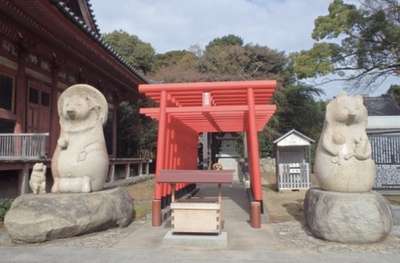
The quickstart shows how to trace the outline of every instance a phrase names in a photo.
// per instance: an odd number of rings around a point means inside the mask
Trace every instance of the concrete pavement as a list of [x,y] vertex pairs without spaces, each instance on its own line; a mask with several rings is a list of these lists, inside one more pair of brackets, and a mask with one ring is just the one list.
[[283,262],[310,263],[332,263],[330,262],[363,263],[390,263],[399,262],[400,256],[389,254],[351,252],[353,253],[337,253],[333,252],[321,253],[314,253],[306,251],[282,251],[276,250],[272,251],[267,248],[260,250],[240,251],[234,250],[212,251],[184,250],[159,249],[145,248],[134,248],[126,249],[108,248],[99,249],[91,248],[67,248],[63,247],[41,248],[29,247],[31,248],[0,248],[0,262],[49,263],[95,263],[104,262],[133,263],[137,262],[144,263],[150,262],[165,263],[193,262],[191,263],[202,262],[222,263],[229,262],[270,262],[279,263]]
[[[309,263],[320,262],[381,262],[400,262],[400,229],[395,229],[395,233],[382,243],[365,245],[347,245],[319,240],[309,235],[300,222],[294,221],[276,224],[263,224],[261,229],[252,229],[248,222],[248,204],[246,194],[242,186],[236,184],[231,187],[227,186],[223,188],[224,198],[223,206],[225,219],[225,230],[228,234],[228,249],[209,249],[194,247],[189,244],[176,246],[163,242],[163,237],[169,229],[168,223],[158,228],[151,227],[149,220],[142,222],[136,222],[123,229],[117,229],[70,239],[60,240],[35,245],[10,247],[0,247],[0,262],[38,262],[42,263],[51,262],[119,262],[139,262],[143,263],[152,262],[164,263],[173,262],[292,262],[300,263],[305,262]],[[212,187],[202,187],[198,195],[208,196],[217,195],[217,189]]]

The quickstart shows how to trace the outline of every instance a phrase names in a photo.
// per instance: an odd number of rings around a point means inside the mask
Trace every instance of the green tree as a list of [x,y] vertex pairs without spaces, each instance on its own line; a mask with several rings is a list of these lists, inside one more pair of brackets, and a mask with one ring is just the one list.
[[[196,52],[183,50],[170,51],[163,54],[152,55],[146,67],[147,77],[153,80],[164,82],[185,82],[226,80],[276,79],[280,83],[274,99],[278,107],[278,111],[259,136],[261,151],[266,154],[272,154],[272,140],[293,128],[297,129],[316,140],[322,127],[324,104],[318,102],[313,98],[321,92],[311,87],[294,83],[293,64],[284,53],[264,46],[249,44],[245,44],[239,36],[229,35],[211,40],[204,51],[196,48]],[[140,107],[151,105],[151,101],[141,98],[134,102],[121,104],[119,115],[119,137],[118,147],[120,156],[133,156],[143,149],[154,150],[156,146],[156,124],[138,113]],[[121,32],[123,41],[117,41],[121,46],[121,54],[126,58],[132,57],[139,58],[133,56],[137,39],[133,37],[126,37],[125,32]],[[112,33],[116,36],[120,33]],[[126,40],[129,44],[123,44]]]
[[149,73],[151,71],[153,64],[155,55],[155,51],[151,45],[151,44],[144,42],[134,35],[131,35],[124,31],[120,30],[118,31],[114,31],[103,35],[104,40],[114,48],[128,63],[132,65],[137,69],[141,71],[145,74]]
[[318,140],[322,129],[325,111],[325,103],[322,101],[318,101],[314,98],[323,94],[320,89],[310,86],[302,84],[289,84],[284,88],[277,90],[274,96],[274,100],[277,107],[277,111],[263,131],[263,133],[266,139],[260,141],[261,149],[263,154],[271,155],[273,148],[272,142],[279,137],[292,129],[295,129],[316,140]]
[[186,82],[203,80],[203,75],[198,71],[198,67],[199,59],[194,53],[184,50],[182,51],[170,51],[163,54],[157,54],[155,59],[154,68],[153,72],[150,75],[151,79],[164,82]]
[[118,116],[120,116],[118,120],[118,127],[120,127],[118,134],[118,156],[128,157],[137,156],[144,151],[154,153],[156,148],[156,135],[157,129],[156,123],[146,116],[139,114],[139,108],[153,106],[153,103],[146,98],[142,97],[133,102],[123,102],[118,109]]
[[400,104],[400,85],[391,85],[391,86],[387,92],[387,94],[388,94],[396,101],[399,106]]
[[[155,149],[156,133],[156,127],[155,122],[139,113],[139,109],[144,106],[151,105],[151,103],[147,98],[141,97],[134,101],[124,102],[119,105],[118,112],[118,143],[117,141],[118,156],[123,157],[129,157],[138,156],[139,153],[145,150],[153,153]],[[106,42],[110,44],[126,61],[137,69],[148,75],[153,67],[155,56],[155,51],[151,45],[142,41],[136,36],[120,30],[109,33],[103,35]]]
[[211,41],[207,46],[203,55],[200,59],[199,68],[200,72],[206,74],[209,80],[235,80],[258,79],[272,78],[281,81],[285,81],[285,70],[288,60],[284,53],[264,46],[249,44],[244,45],[240,37],[231,35],[219,38]]
[[231,34],[218,38],[213,39],[215,40],[210,41],[206,47],[206,51],[211,48],[215,47],[216,46],[224,46],[222,47],[231,46],[242,46],[243,44],[243,39],[238,36]]
[[157,55],[151,78],[159,81],[174,82],[231,80],[276,79],[280,83],[274,99],[278,108],[277,112],[264,129],[264,132],[259,134],[260,150],[263,155],[272,155],[272,141],[291,129],[296,129],[317,140],[322,127],[324,111],[324,104],[314,100],[322,91],[312,87],[295,83],[293,71],[293,63],[284,53],[261,45],[245,44],[239,36],[229,35],[211,40],[205,50],[194,53],[187,51],[172,51]]
[[382,77],[393,75],[397,76],[400,72],[400,6],[398,0],[362,0],[359,6],[348,4],[341,0],[334,0],[329,6],[329,14],[315,19],[315,26],[311,37],[317,41],[311,49],[294,54],[294,70],[299,78],[305,78],[322,76],[331,73],[337,73],[342,79],[364,81],[367,86]]
[[184,50],[174,50],[176,51],[171,51],[161,54],[156,54],[153,68],[155,72],[156,71],[160,69],[160,68],[173,66],[175,65],[182,64],[186,66],[192,66],[196,63],[198,59],[196,55],[194,53]]

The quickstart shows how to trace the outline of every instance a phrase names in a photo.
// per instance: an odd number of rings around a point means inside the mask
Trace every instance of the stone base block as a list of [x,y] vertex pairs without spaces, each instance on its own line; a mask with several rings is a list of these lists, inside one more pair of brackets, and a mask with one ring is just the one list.
[[125,227],[131,222],[133,214],[133,202],[127,191],[121,188],[91,193],[49,194],[35,195],[31,194],[19,196],[13,203],[10,209],[6,215],[4,223],[10,237],[16,243],[28,243],[41,242],[54,239],[70,237],[82,234],[105,229],[116,226]]
[[306,222],[309,229],[314,236],[327,240],[345,243],[369,243],[383,240],[390,232],[392,227],[392,216],[390,206],[388,202],[383,196],[376,192],[354,193],[331,192],[318,189],[311,189],[307,192],[304,204],[304,209]]
[[392,205],[391,208],[392,208],[393,224],[394,225],[400,225],[400,205]]
[[168,231],[163,240],[163,245],[166,246],[192,247],[200,248],[215,249],[222,249],[227,248],[228,244],[227,232],[222,232],[219,234],[175,234],[171,231]]
[[224,170],[234,170],[233,179],[233,181],[238,181],[236,182],[242,181],[242,176],[240,173],[239,158],[235,157],[221,157],[219,158],[218,159],[218,163],[221,164]]

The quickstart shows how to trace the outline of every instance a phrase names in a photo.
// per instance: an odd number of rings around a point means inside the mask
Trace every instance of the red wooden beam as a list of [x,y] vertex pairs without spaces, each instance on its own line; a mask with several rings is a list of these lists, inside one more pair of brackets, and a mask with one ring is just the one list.
[[221,183],[228,184],[232,183],[233,176],[234,170],[224,170],[220,171],[208,170],[177,170],[171,169],[173,170],[162,170],[159,177],[157,178],[157,182],[168,183]]
[[181,91],[185,90],[190,91],[190,90],[201,91],[211,91],[214,89],[224,90],[241,89],[251,88],[258,89],[258,88],[274,90],[277,84],[275,80],[257,80],[255,81],[236,81],[214,82],[203,82],[181,83],[155,84],[144,84],[139,85],[139,92],[144,93],[148,92],[163,91],[161,90],[170,91]]

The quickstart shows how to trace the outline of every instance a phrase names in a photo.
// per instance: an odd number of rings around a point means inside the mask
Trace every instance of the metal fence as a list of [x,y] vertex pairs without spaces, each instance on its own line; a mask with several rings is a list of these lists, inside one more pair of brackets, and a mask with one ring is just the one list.
[[46,158],[47,143],[49,135],[48,133],[6,133],[8,134],[2,133],[4,134],[0,134],[0,160],[12,161],[15,160],[38,160]]
[[308,189],[311,185],[310,178],[309,163],[280,163],[279,166],[278,189],[279,191],[286,190],[293,190]]
[[372,148],[372,159],[376,162],[377,172],[374,185],[374,189],[381,190],[400,189],[400,135],[380,134],[375,135],[370,135],[369,138]]

